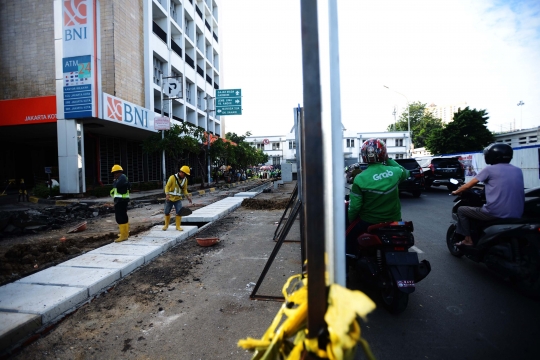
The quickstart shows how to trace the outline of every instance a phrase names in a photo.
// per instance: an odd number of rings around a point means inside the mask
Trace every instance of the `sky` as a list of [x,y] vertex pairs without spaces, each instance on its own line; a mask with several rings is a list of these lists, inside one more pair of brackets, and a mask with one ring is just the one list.
[[[488,111],[488,129],[496,132],[540,126],[540,1],[536,0],[362,0],[338,0],[339,61],[342,123],[347,130],[357,132],[385,131],[388,125],[394,122],[393,109],[397,108],[398,116],[406,109],[407,101],[441,105],[465,103],[471,108]],[[244,134],[248,131],[255,135],[286,135],[293,125],[293,108],[303,104],[301,35],[300,30],[300,0],[221,0],[219,17],[222,69],[220,76],[222,89],[242,89],[242,115],[226,116],[225,131]],[[318,0],[319,30],[323,107],[323,119],[329,118],[328,0]]]

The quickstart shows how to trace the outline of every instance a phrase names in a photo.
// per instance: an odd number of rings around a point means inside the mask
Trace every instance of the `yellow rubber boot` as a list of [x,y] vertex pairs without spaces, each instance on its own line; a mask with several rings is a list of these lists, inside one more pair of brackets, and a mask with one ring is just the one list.
[[181,227],[181,221],[182,217],[180,216],[176,216],[176,230],[183,231],[183,229]]
[[161,229],[164,231],[166,231],[168,228],[170,221],[170,215],[165,215],[165,223],[163,228]]
[[120,233],[119,238],[114,241],[116,242],[121,242],[127,240],[129,236],[129,223],[125,223],[127,224],[119,224]]

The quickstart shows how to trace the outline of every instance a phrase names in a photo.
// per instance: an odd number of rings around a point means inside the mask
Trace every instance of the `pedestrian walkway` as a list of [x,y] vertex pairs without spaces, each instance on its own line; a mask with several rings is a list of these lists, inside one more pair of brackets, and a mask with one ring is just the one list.
[[0,287],[0,353],[25,339],[33,332],[56,321],[79,307],[100,292],[109,288],[117,281],[136,269],[199,231],[198,226],[183,224],[196,223],[210,223],[219,219],[238,208],[245,197],[253,197],[264,190],[260,187],[260,191],[247,192],[226,198],[194,211],[191,215],[183,217],[182,224],[183,231],[178,231],[172,226],[164,232],[160,226],[155,226],[148,231],[121,243],[112,243],[21,279],[13,283]]

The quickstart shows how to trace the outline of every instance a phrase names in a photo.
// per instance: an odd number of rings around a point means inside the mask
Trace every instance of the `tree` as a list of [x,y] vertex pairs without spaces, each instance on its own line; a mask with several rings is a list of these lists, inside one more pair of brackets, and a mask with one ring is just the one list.
[[[419,102],[415,102],[410,104],[409,103],[410,121],[410,127],[412,134],[412,142],[416,148],[425,146],[427,136],[434,130],[443,128],[442,120],[434,117],[431,112],[426,111],[426,104]],[[401,114],[400,118],[396,124],[392,124],[387,127],[387,131],[408,131],[408,123],[409,115],[406,110]]]
[[242,168],[246,168],[250,166],[259,164],[264,163],[268,161],[268,155],[263,153],[263,151],[255,149],[248,143],[244,141],[246,137],[250,136],[252,134],[248,131],[243,135],[238,135],[235,133],[226,133],[225,138],[233,142],[238,145],[233,149],[231,156],[228,160],[229,165],[231,165]]
[[442,129],[435,129],[428,136],[426,140],[426,148],[433,154],[447,154],[476,151],[481,150],[486,146],[494,141],[493,134],[488,130],[486,125],[489,118],[486,110],[469,109],[467,106],[464,110],[459,109],[454,115],[453,121],[449,123]]
[[[170,129],[164,133],[164,137],[162,140],[162,133],[160,132],[153,134],[145,140],[142,145],[144,152],[149,153],[161,152],[163,151],[172,158],[177,165],[186,161],[190,154],[198,155],[202,152],[201,143],[204,138],[204,129],[186,122],[181,122],[179,125],[173,124]],[[201,162],[200,157],[196,156],[200,164]],[[203,180],[206,174],[203,170]],[[201,169],[205,169],[201,163]]]
[[204,137],[204,129],[201,128],[187,122],[183,122],[179,125],[175,124],[171,126],[170,130],[166,131],[163,140],[161,132],[156,133],[147,138],[143,143],[143,151],[147,153],[154,153],[160,151],[165,151],[166,154],[172,157],[177,164],[184,162],[188,157],[190,153],[199,154],[201,151],[201,143]]

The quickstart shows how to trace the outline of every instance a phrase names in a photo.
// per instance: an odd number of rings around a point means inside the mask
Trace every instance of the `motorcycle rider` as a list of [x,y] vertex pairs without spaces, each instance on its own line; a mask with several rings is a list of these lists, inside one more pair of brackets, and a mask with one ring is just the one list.
[[514,165],[509,164],[513,156],[513,150],[511,146],[501,143],[492,143],[485,148],[483,152],[486,164],[491,165],[486,167],[468,182],[456,190],[451,193],[457,195],[471,188],[479,182],[485,183],[486,204],[481,207],[460,206],[458,210],[458,220],[456,233],[464,236],[464,240],[455,244],[458,246],[474,246],[470,233],[470,219],[475,219],[483,221],[493,220],[499,218],[520,218],[524,210],[524,183],[522,170]]
[[398,184],[410,176],[408,171],[392,159],[388,157],[385,143],[379,139],[373,138],[365,141],[361,148],[361,155],[363,162],[369,166],[355,177],[351,188],[348,215],[349,225],[346,232],[346,245],[347,253],[352,254],[355,250],[355,240],[371,225],[379,223],[401,220],[401,207],[399,196]]

